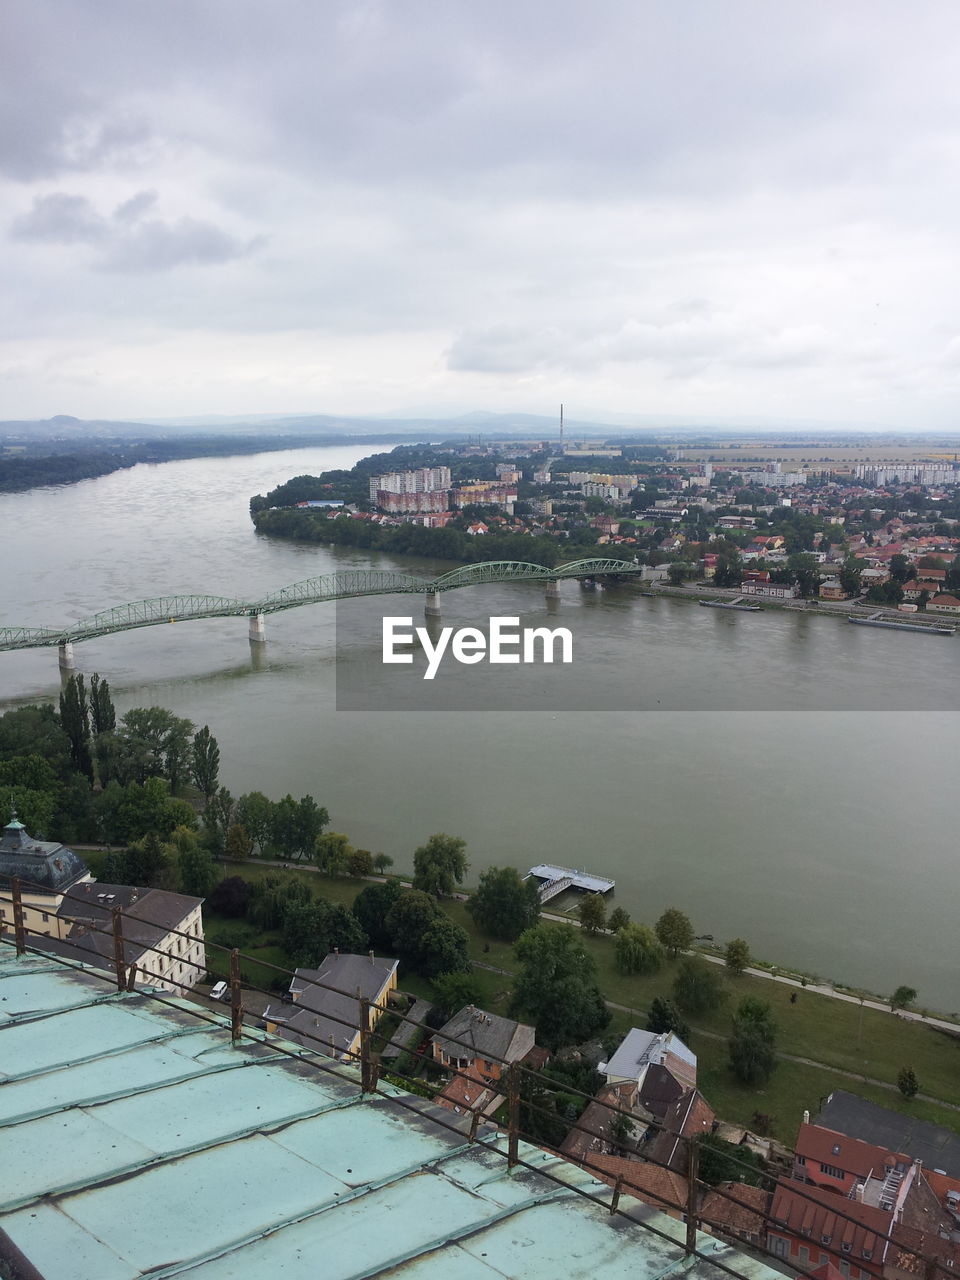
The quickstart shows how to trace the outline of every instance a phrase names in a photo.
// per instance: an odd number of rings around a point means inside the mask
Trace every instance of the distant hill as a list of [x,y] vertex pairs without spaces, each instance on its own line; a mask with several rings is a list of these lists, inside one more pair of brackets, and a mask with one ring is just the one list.
[[[62,414],[43,420],[0,420],[0,439],[33,441],[82,441],[139,440],[177,438],[187,434],[246,436],[302,435],[345,436],[396,434],[406,436],[421,434],[434,437],[442,434],[557,438],[558,418],[521,413],[508,414],[479,411],[450,417],[349,417],[321,414],[211,416],[141,422],[96,419],[86,420]],[[618,424],[572,420],[565,421],[565,435],[572,439],[622,434],[630,429]]]

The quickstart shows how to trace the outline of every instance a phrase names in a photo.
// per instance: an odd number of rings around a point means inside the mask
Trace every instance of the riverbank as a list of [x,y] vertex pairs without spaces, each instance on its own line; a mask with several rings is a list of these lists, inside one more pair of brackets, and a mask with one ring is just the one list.
[[[888,1108],[960,1130],[960,1073],[956,1072],[959,1049],[951,1023],[918,1014],[909,1018],[894,1014],[877,1001],[854,997],[821,984],[803,986],[803,978],[771,972],[755,966],[739,977],[726,973],[727,1003],[695,1020],[691,1044],[700,1059],[700,1087],[722,1117],[750,1126],[757,1111],[773,1118],[772,1130],[780,1139],[791,1141],[805,1109],[817,1111],[821,1099],[835,1088],[849,1088]],[[737,1004],[749,995],[769,1002],[778,1025],[779,1066],[770,1081],[758,1090],[736,1083],[727,1064],[726,1046],[730,1018]],[[668,962],[658,974],[627,978],[616,970],[612,935],[584,936],[584,944],[597,966],[599,984],[613,1014],[612,1033],[644,1025],[648,1008],[655,996],[670,997],[678,962]],[[447,915],[468,932],[471,958],[486,1006],[497,1012],[506,1011],[515,963],[512,944],[485,937],[472,921],[463,896],[441,903]],[[325,877],[315,867],[290,867],[288,874],[303,878],[315,894],[350,906],[364,881]],[[923,1097],[905,1100],[895,1086],[898,1073],[905,1064],[914,1067]],[[223,864],[224,873],[256,878],[283,865],[266,861]],[[252,958],[283,965],[283,952],[274,943],[251,949]],[[274,975],[268,970],[258,971],[254,963],[246,975],[255,985],[268,985]],[[430,983],[413,977],[404,984],[414,994],[430,996]],[[213,919],[207,929],[214,942],[221,923]]]

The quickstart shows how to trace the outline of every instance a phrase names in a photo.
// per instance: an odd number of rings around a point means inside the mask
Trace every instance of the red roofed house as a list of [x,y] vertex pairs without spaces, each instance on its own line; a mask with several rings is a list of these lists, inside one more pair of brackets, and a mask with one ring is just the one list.
[[952,595],[943,593],[938,593],[930,599],[927,605],[928,612],[934,612],[952,614],[956,614],[960,613],[960,599]]
[[844,1277],[855,1280],[868,1276],[881,1277],[888,1244],[885,1238],[891,1231],[896,1212],[839,1196],[835,1192],[806,1186],[801,1194],[787,1179],[782,1179],[775,1190],[768,1223],[767,1246],[777,1256],[801,1268],[834,1262]]
[[[902,1215],[907,1197],[917,1179],[919,1167],[911,1158],[810,1123],[805,1119],[798,1133],[792,1180],[781,1179],[774,1193],[768,1228],[768,1247],[780,1257],[801,1268],[832,1262],[850,1280],[883,1275],[887,1254],[891,1247],[886,1238]],[[796,1183],[806,1183],[801,1192]]]

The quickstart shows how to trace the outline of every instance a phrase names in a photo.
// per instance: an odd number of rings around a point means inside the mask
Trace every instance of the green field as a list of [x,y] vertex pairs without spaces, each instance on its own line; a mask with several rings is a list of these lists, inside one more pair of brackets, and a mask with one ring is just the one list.
[[[894,1086],[899,1069],[907,1064],[916,1070],[922,1093],[960,1109],[960,1040],[926,1025],[757,977],[726,975],[727,1001],[723,1007],[693,1021],[692,1047],[699,1057],[698,1085],[722,1119],[750,1126],[757,1111],[774,1117],[773,1133],[781,1140],[792,1143],[804,1109],[816,1113],[823,1098],[839,1087],[890,1108],[960,1130],[960,1111],[918,1098],[908,1101],[895,1089],[867,1083],[864,1077]],[[778,1025],[777,1051],[810,1060],[806,1063],[781,1060],[769,1084],[758,1090],[738,1085],[728,1068],[726,1040],[735,1006],[748,995],[770,1003]],[[612,937],[604,935],[582,938],[597,965],[599,984],[609,1001],[626,1007],[614,1010],[608,1035],[645,1024],[646,1012],[655,995],[670,995],[678,963],[672,962],[650,977],[625,977],[615,969]],[[490,969],[514,969],[513,945],[488,938],[478,930],[462,902],[443,901],[444,912],[466,929],[485,1008],[505,1013],[509,1002],[510,976]],[[250,984],[267,988],[278,975],[255,962],[288,963],[275,933],[259,935],[253,930],[244,945],[243,975]],[[349,905],[365,885],[353,879],[324,877],[313,871],[293,869],[285,873],[303,879],[317,895]],[[250,864],[224,864],[224,872],[256,880],[274,869]],[[416,975],[401,973],[401,986],[414,995],[430,996],[430,984]],[[206,928],[211,942],[238,924],[208,916]],[[209,951],[210,971],[220,974],[226,971],[226,956]]]

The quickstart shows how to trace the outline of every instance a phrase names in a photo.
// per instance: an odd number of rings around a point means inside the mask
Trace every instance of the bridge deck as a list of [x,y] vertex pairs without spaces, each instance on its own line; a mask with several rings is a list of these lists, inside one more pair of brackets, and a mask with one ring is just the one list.
[[594,893],[607,893],[615,888],[615,880],[594,875],[583,870],[577,870],[551,864],[537,864],[530,869],[527,876],[537,878],[546,884],[562,879],[569,879],[571,887]]

